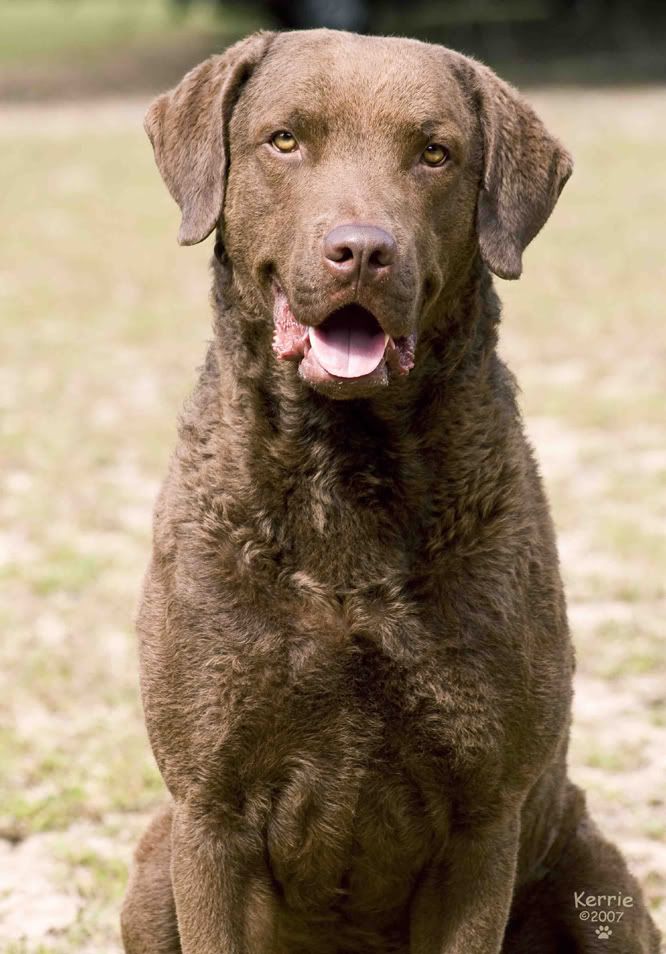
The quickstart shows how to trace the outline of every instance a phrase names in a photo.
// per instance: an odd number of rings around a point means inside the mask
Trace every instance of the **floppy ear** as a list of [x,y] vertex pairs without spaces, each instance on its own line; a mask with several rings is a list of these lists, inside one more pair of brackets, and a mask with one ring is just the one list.
[[477,230],[482,258],[493,273],[504,279],[518,279],[522,270],[522,253],[548,219],[566,182],[573,171],[572,159],[562,145],[547,130],[536,114],[515,89],[501,80],[487,67],[474,62],[474,83],[484,147],[483,179],[477,207]]
[[145,117],[144,126],[152,144],[157,165],[170,193],[180,208],[183,217],[177,239],[181,245],[191,245],[203,241],[215,228],[222,214],[228,158],[227,133],[230,117],[241,87],[265,53],[273,34],[259,32],[233,45],[222,54],[211,57],[189,72],[175,89],[160,96],[152,103]]

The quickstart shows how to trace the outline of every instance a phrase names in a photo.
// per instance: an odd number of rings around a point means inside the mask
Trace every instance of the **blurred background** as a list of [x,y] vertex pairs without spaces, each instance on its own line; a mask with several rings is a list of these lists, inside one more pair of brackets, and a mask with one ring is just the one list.
[[661,0],[412,0],[407,4],[384,0],[173,0],[0,0],[0,98],[19,101],[76,99],[81,96],[156,91],[175,82],[189,66],[255,28],[305,28],[323,25],[342,29],[414,36],[445,44],[484,59],[513,81],[554,82],[565,84],[663,81],[666,77],[666,4]]
[[501,349],[521,381],[526,425],[540,458],[557,525],[578,661],[571,764],[602,827],[620,843],[647,890],[657,921],[666,929],[666,453],[664,403],[666,352],[664,229],[666,225],[666,3],[614,0],[449,0],[397,4],[379,0],[278,0],[262,4],[153,0],[0,0],[0,929],[1,954],[119,954],[117,915],[133,844],[163,789],[147,745],[139,702],[133,616],[149,551],[151,507],[175,439],[176,419],[210,335],[207,264],[211,246],[177,247],[178,213],[160,180],[140,123],[149,100],[205,56],[258,26],[329,25],[425,37],[476,55],[519,84],[576,158],[576,171],[545,231],[528,250],[523,280],[499,285],[505,306]]

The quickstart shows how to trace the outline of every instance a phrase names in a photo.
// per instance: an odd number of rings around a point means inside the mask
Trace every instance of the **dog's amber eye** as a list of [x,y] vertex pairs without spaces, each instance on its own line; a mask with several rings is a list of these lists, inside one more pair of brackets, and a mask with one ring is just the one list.
[[449,156],[448,150],[440,144],[433,143],[428,145],[422,154],[422,159],[428,166],[441,166],[448,160]]
[[280,130],[273,135],[271,139],[271,144],[279,151],[285,153],[290,153],[294,151],[298,148],[298,143],[295,137],[288,131],[284,130]]

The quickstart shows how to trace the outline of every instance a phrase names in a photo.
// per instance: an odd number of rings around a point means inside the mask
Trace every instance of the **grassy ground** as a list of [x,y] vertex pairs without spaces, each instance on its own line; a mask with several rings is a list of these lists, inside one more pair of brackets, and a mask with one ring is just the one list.
[[[206,248],[178,249],[176,211],[159,180],[139,124],[144,103],[125,100],[116,104],[0,108],[0,215],[3,225],[0,264],[0,422],[3,464],[0,500],[0,628],[0,951],[4,954],[104,954],[118,951],[117,913],[132,845],[162,787],[147,747],[139,705],[132,618],[149,549],[151,504],[174,439],[176,416],[209,333]],[[664,757],[666,750],[666,668],[663,651],[666,485],[663,415],[664,292],[663,223],[666,217],[665,89],[636,92],[535,93],[537,106],[577,155],[577,171],[545,233],[527,254],[525,279],[501,289],[506,303],[503,348],[522,382],[528,429],[538,447],[556,518],[579,660],[572,766],[604,828],[619,841],[645,885],[658,920],[666,928],[666,845]]]
[[[27,60],[48,58],[51,63],[71,57],[92,57],[115,46],[154,39],[181,29],[169,6],[162,0],[143,0],[139,3],[127,0],[22,0],[0,0],[0,20],[3,28],[0,34],[0,62],[19,61],[23,66]],[[198,7],[195,26],[208,26],[207,10]]]
[[84,95],[108,96],[137,91],[154,92],[172,85],[190,66],[234,39],[261,25],[261,19],[252,3],[229,3],[221,14],[215,1],[195,0],[186,12],[172,0],[0,0],[0,101],[33,101],[77,99]]

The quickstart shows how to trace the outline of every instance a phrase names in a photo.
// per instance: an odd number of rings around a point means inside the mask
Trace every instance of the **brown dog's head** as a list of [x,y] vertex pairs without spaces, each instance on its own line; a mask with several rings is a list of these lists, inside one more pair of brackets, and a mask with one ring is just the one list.
[[461,286],[478,252],[489,269],[502,278],[520,277],[522,252],[548,218],[573,166],[567,153],[515,91],[484,66],[444,48],[415,41],[319,30],[279,34],[257,33],[192,70],[175,90],[156,99],[145,120],[161,173],[182,211],[181,244],[200,243],[219,225],[242,297],[274,323],[273,346],[277,359],[294,359],[304,380],[325,393],[341,397],[362,396],[412,368],[418,332],[444,311],[440,305]]

